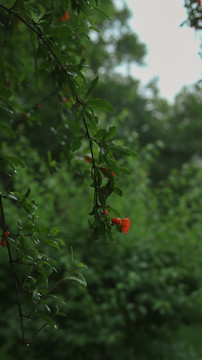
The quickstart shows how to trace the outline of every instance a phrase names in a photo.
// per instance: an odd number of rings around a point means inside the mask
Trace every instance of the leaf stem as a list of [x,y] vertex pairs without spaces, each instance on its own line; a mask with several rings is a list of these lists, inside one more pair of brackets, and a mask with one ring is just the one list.
[[82,117],[86,131],[86,134],[88,138],[89,144],[92,160],[92,169],[94,173],[94,177],[95,195],[95,204],[96,210],[97,210],[99,206],[98,201],[98,191],[97,178],[95,170],[96,168],[95,160],[93,150],[93,146],[92,142],[93,140],[90,135],[89,131],[84,114],[83,115],[83,111],[82,113]]

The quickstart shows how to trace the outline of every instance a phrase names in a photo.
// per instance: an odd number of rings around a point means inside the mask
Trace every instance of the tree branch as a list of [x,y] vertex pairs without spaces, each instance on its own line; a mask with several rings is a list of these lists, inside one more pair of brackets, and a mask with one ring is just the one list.
[[[17,14],[12,10],[1,4],[0,5],[1,9],[2,8],[19,19],[30,29],[37,35],[46,46],[59,64],[66,76],[70,75],[62,63],[57,55],[48,42],[41,33],[19,15]],[[86,130],[86,134],[88,138],[89,142],[90,150],[92,158],[94,175],[95,181],[94,183],[95,187],[95,200],[96,208],[98,208],[99,207],[98,202],[98,190],[96,177],[95,170],[96,167],[94,157],[92,144],[92,140],[96,142],[99,145],[97,141],[95,139],[91,138],[89,131],[83,112],[82,113],[82,119]],[[76,93],[75,96],[76,104],[81,105],[81,103]]]
[[97,210],[99,206],[98,201],[98,194],[97,177],[95,171],[96,166],[95,164],[95,160],[93,150],[93,146],[92,142],[93,140],[90,135],[89,130],[87,126],[86,120],[84,115],[82,111],[82,117],[86,131],[86,134],[88,138],[89,144],[92,160],[92,169],[94,172],[94,178],[95,194],[95,205]]
[[62,69],[65,73],[67,75],[68,75],[68,71],[67,71],[57,55],[50,45],[41,33],[37,30],[29,23],[25,20],[19,15],[17,14],[12,10],[1,4],[0,3],[0,7],[4,9],[6,11],[18,18],[20,20],[36,34],[46,46],[49,50],[56,60],[60,65]]

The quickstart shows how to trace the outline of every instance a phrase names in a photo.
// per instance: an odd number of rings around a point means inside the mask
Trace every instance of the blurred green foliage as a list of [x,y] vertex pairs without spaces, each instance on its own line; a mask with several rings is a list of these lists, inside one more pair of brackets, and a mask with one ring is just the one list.
[[[149,85],[150,98],[141,92],[139,82],[130,77],[123,77],[116,73],[116,66],[123,62],[143,62],[145,47],[128,28],[129,12],[126,7],[117,10],[111,1],[103,1],[91,24],[100,30],[101,36],[92,28],[81,35],[76,33],[64,45],[69,55],[65,61],[78,64],[84,56],[90,66],[85,72],[93,80],[97,74],[101,77],[93,93],[96,98],[105,98],[115,108],[115,113],[99,114],[102,127],[117,126],[116,140],[118,145],[131,148],[133,156],[126,158],[115,155],[121,170],[119,179],[115,173],[117,184],[123,189],[122,199],[115,192],[111,195],[108,210],[111,217],[130,217],[131,227],[128,235],[116,233],[114,241],[106,244],[99,240],[93,242],[87,222],[89,213],[92,209],[93,188],[89,186],[91,165],[88,146],[84,142],[77,150],[77,143],[73,143],[74,152],[69,151],[79,127],[75,119],[69,87],[61,89],[57,82],[46,77],[47,62],[34,63],[33,52],[43,52],[43,48],[37,48],[36,40],[22,23],[10,22],[5,14],[2,40],[3,58],[1,69],[4,83],[8,88],[1,103],[7,104],[10,87],[14,93],[11,102],[15,110],[2,107],[1,114],[3,121],[1,147],[12,154],[16,154],[26,166],[18,164],[16,176],[1,176],[1,191],[27,192],[30,187],[30,197],[37,200],[36,218],[40,220],[41,243],[40,248],[50,258],[58,257],[57,271],[49,281],[50,288],[71,269],[71,257],[73,248],[75,263],[88,266],[82,270],[88,284],[86,288],[72,281],[62,282],[53,291],[53,295],[57,294],[66,305],[57,319],[58,331],[46,327],[29,347],[23,347],[20,342],[19,321],[14,288],[5,249],[1,248],[0,285],[1,300],[0,357],[6,360],[40,359],[101,360],[195,359],[202,356],[201,349],[193,334],[201,332],[202,279],[201,274],[202,259],[201,230],[202,173],[201,164],[201,127],[200,118],[202,111],[200,82],[192,88],[182,90],[172,105],[160,98],[155,82]],[[5,211],[7,222],[11,229],[19,218],[25,222],[24,211],[8,202]],[[49,1],[55,12],[46,15],[51,17],[56,13],[58,25],[65,10],[70,10],[70,1],[56,3]],[[87,5],[86,1],[72,1],[71,5],[78,10],[69,14],[73,28]],[[49,229],[65,242],[66,246],[60,250],[57,246],[48,247],[47,233]],[[31,335],[35,329],[35,323],[28,319],[25,330]],[[90,47],[88,41],[91,30],[95,33]],[[39,1],[35,6],[39,9],[47,7]],[[55,302],[50,299],[48,306],[53,307]],[[59,49],[64,40],[60,39],[58,43]],[[19,276],[23,275],[24,269],[19,270]],[[113,18],[112,22],[102,12]],[[117,36],[117,28],[121,30]]]

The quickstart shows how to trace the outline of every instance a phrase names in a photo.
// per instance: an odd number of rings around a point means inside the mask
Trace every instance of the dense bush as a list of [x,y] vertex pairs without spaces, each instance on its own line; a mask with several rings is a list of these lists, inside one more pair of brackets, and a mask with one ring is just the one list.
[[[125,61],[141,63],[145,54],[145,47],[127,26],[130,13],[126,7],[117,10],[111,1],[104,2],[98,7],[96,1],[68,1],[54,2],[10,0],[0,4],[0,30],[2,53],[0,93],[1,103],[1,130],[0,157],[1,187],[0,191],[2,240],[11,246],[12,257],[7,258],[6,246],[1,247],[0,287],[1,301],[0,357],[5,360],[24,359],[114,360],[125,359],[186,359],[186,351],[180,348],[179,330],[194,325],[201,326],[201,287],[201,191],[200,86],[180,92],[173,107],[156,95],[153,84],[154,96],[148,99],[140,93],[139,82],[129,77],[124,78],[116,74],[116,66]],[[130,218],[131,226],[128,234],[119,233],[121,229],[112,225],[110,218]],[[29,346],[22,347],[18,318],[24,319],[24,329]],[[23,313],[16,301],[16,295],[22,298]],[[104,67],[107,73],[98,83],[97,75],[102,75]],[[115,33],[117,27],[122,29],[120,38]],[[44,330],[36,336],[38,329]],[[103,97],[113,105],[115,114],[112,107]],[[112,56],[110,46],[114,49]]]

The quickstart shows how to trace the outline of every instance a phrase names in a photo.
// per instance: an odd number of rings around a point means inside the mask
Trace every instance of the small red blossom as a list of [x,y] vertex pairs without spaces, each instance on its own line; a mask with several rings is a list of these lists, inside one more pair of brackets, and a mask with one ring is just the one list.
[[198,0],[198,4],[200,7],[201,3],[201,0]]
[[109,216],[109,212],[106,210],[104,210],[104,214],[108,216]]
[[62,100],[65,104],[68,100],[65,96]]
[[112,225],[121,225],[122,220],[119,218],[111,218]]
[[130,226],[130,219],[128,218],[122,218],[124,219],[116,218],[111,218],[111,221],[112,225],[116,225],[121,226],[121,228],[122,232],[127,233],[128,233]]
[[5,238],[3,237],[1,240],[1,246],[4,247],[7,245]]
[[128,233],[128,231],[130,227],[130,219],[128,218],[124,218],[121,220],[121,224],[122,232],[127,233]]
[[63,22],[70,19],[70,15],[68,11],[66,11],[64,16],[60,16],[60,20]]
[[7,231],[5,231],[3,234],[3,236],[7,237],[11,234]]
[[41,104],[39,102],[37,105],[36,103],[36,108],[39,109],[41,108]]
[[91,155],[87,155],[84,157],[84,161],[87,163],[92,162],[92,158]]
[[[103,167],[99,168],[103,171],[108,172],[109,174],[109,169]],[[115,174],[114,172],[111,173],[113,177]]]
[[68,20],[70,19],[70,16],[68,11],[66,11],[65,14],[65,19]]

